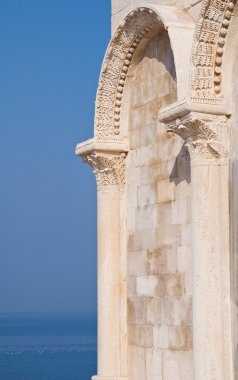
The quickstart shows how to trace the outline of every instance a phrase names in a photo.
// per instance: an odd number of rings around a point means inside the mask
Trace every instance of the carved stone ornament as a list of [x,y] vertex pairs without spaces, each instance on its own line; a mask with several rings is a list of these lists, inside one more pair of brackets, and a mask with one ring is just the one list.
[[130,66],[135,52],[142,39],[147,38],[155,34],[162,26],[161,22],[153,11],[147,8],[139,8],[129,14],[117,30],[107,50],[102,67],[97,94],[95,114],[95,137],[100,138],[106,138],[120,135],[121,108],[124,88]]
[[166,132],[173,132],[177,134],[184,139],[186,148],[188,148],[192,162],[207,160],[222,160],[227,158],[229,153],[229,130],[230,130],[228,121],[214,120],[203,120],[195,118],[189,118],[182,121],[179,119],[177,119],[175,124],[168,127]]
[[193,65],[191,83],[191,101],[200,103],[217,104],[222,102],[221,88],[223,56],[224,52],[227,34],[234,8],[235,8],[236,0],[203,0],[201,11],[200,18],[197,24],[192,61]]
[[115,154],[96,152],[92,152],[83,158],[83,161],[91,166],[96,176],[98,190],[104,189],[108,187],[117,185],[121,189],[123,189],[125,185],[125,160],[126,154],[124,153]]

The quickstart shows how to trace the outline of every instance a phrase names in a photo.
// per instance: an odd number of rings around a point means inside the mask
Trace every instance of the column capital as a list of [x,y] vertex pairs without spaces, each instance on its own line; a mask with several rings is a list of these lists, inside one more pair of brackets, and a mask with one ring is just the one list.
[[83,157],[83,162],[88,163],[93,169],[94,174],[95,172],[98,190],[104,189],[108,187],[117,185],[121,189],[123,189],[125,184],[125,161],[126,153],[108,153],[94,151]]
[[97,186],[98,190],[104,190],[108,188],[117,186],[121,190],[123,190],[125,185],[125,160],[128,149],[126,144],[126,140],[122,139],[114,140],[101,140],[91,139],[83,143],[77,145],[76,150],[76,154],[80,156],[84,163],[88,163],[92,168],[96,176]]
[[188,149],[190,154],[192,164],[211,161],[215,163],[225,161],[229,155],[229,145],[230,123],[229,119],[225,116],[209,115],[197,114],[191,113],[166,124],[167,132],[172,132],[177,134],[185,140],[185,145]]

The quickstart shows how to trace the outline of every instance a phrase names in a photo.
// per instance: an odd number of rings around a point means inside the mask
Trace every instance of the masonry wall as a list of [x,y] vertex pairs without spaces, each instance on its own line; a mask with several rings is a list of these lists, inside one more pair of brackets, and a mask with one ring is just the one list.
[[130,374],[137,380],[192,380],[192,339],[191,268],[190,192],[190,167],[189,156],[181,138],[165,131],[165,126],[157,121],[158,109],[176,101],[176,77],[172,53],[167,32],[163,32],[151,41],[144,52],[135,72],[130,100],[129,129],[130,150],[127,161],[127,199],[128,259],[128,310],[129,358]]

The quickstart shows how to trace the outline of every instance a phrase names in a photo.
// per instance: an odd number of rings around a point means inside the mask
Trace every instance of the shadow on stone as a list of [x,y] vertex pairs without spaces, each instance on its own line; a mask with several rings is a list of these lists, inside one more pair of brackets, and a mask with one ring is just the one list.
[[170,175],[169,178],[170,182],[174,182],[176,186],[177,185],[181,182],[185,180],[188,183],[192,182],[191,181],[191,173],[190,160],[190,156],[188,151],[184,144],[176,158],[176,159]]

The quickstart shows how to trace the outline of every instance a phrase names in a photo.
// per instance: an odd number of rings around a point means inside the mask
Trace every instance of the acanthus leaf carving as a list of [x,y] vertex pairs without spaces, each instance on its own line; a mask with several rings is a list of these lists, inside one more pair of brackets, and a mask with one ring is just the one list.
[[210,120],[194,118],[188,118],[182,121],[178,118],[174,124],[168,126],[167,132],[172,132],[177,134],[184,139],[186,148],[188,148],[192,162],[207,160],[212,160],[216,159],[222,160],[227,158],[229,154],[229,134],[230,128],[228,120]]
[[84,157],[83,161],[91,166],[96,176],[98,190],[104,189],[110,186],[118,186],[119,190],[123,190],[125,183],[125,163],[126,153],[116,153],[118,154],[98,152],[94,151]]

